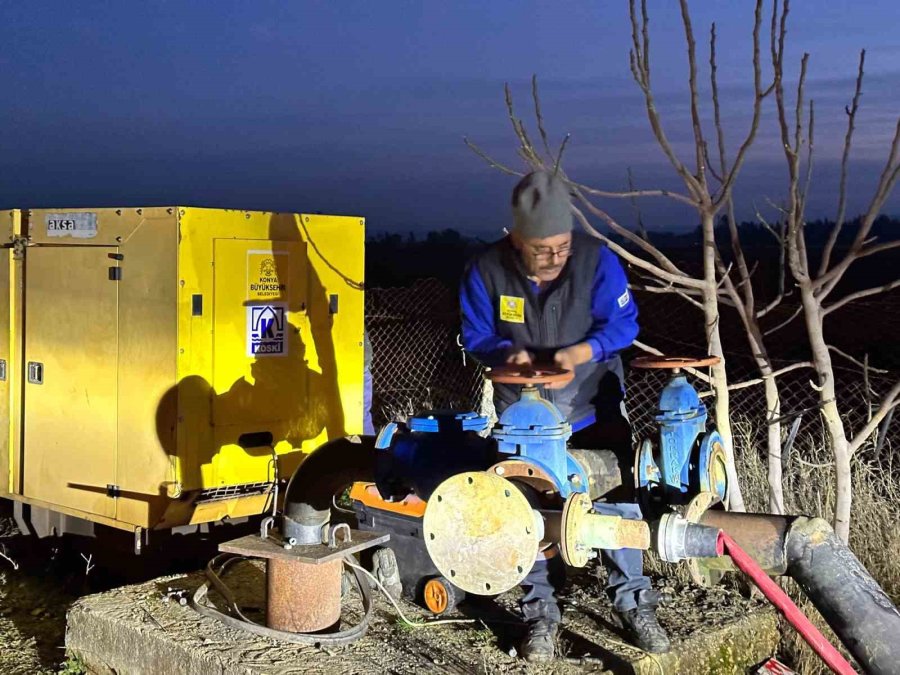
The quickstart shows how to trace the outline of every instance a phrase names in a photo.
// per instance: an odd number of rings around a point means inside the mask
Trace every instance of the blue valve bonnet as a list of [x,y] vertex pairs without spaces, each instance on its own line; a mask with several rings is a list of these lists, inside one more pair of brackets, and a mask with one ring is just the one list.
[[540,396],[536,390],[522,390],[521,399],[508,407],[500,417],[498,425],[493,432],[494,437],[501,441],[512,442],[535,442],[539,438],[545,440],[568,440],[572,433],[570,425],[555,405]]
[[684,413],[701,409],[705,409],[696,391],[683,375],[677,375],[665,386],[660,396],[659,409],[660,413]]

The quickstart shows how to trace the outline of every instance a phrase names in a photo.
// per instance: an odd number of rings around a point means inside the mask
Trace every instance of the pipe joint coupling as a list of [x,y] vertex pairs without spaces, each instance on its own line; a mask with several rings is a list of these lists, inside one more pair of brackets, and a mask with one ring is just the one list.
[[692,523],[676,513],[667,513],[651,526],[652,538],[657,552],[661,559],[667,562],[674,563],[690,558],[713,558],[723,555],[723,548],[719,536],[720,531],[714,528]]
[[312,525],[302,524],[285,515],[282,520],[282,537],[286,545],[315,545],[327,543],[328,527],[328,521]]

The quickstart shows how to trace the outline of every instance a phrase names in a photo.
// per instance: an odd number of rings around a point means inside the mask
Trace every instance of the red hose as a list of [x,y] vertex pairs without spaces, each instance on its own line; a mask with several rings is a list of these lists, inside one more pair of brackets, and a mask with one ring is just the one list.
[[785,617],[801,636],[832,671],[841,675],[856,675],[856,672],[851,665],[809,620],[787,595],[730,536],[720,530],[720,538],[724,545],[725,552],[730,556],[735,566],[747,575],[766,597]]

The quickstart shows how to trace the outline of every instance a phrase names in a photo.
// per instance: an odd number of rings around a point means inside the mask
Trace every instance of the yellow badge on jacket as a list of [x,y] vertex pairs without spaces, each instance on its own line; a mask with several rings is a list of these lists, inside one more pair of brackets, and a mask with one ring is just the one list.
[[521,324],[525,322],[525,307],[524,298],[502,295],[500,297],[500,320],[502,321]]

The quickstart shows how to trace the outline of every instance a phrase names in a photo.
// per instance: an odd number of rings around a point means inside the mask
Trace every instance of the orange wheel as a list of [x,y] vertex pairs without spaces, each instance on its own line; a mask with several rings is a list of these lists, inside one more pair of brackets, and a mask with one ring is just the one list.
[[552,365],[540,366],[505,364],[490,369],[485,375],[490,381],[503,384],[512,384],[533,385],[571,382],[574,378],[575,373]]
[[630,362],[631,367],[642,369],[674,369],[687,368],[691,367],[696,368],[717,365],[720,361],[719,357],[714,356],[698,357],[641,356],[634,359]]
[[427,581],[423,589],[423,598],[426,608],[436,615],[440,615],[448,612],[455,608],[457,599],[455,590],[444,577],[435,577]]

